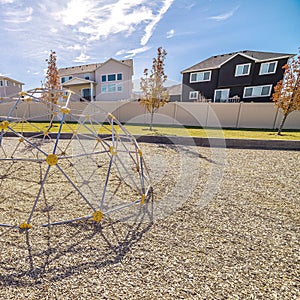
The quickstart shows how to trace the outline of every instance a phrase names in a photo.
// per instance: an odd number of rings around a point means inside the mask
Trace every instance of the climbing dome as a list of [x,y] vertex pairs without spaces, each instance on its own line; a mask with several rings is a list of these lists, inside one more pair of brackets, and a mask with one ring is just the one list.
[[[71,102],[72,91],[63,90],[55,91],[41,88],[19,93],[17,96],[0,99],[0,226],[28,229],[34,226],[47,226],[87,220],[98,222],[114,214],[119,217],[126,216],[135,208],[143,206],[148,200],[151,189],[148,171],[140,148],[135,139],[113,115],[102,110],[100,104],[96,102]],[[44,97],[47,95],[61,95],[50,102]]]

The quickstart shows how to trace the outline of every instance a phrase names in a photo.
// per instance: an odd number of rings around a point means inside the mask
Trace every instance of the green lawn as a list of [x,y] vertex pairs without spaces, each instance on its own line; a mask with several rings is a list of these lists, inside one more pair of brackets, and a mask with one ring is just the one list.
[[[202,128],[190,127],[168,126],[155,126],[152,132],[147,125],[126,125],[124,126],[131,134],[138,135],[175,136],[209,137],[241,138],[255,139],[290,140],[300,140],[300,130],[284,130],[281,136],[276,135],[276,131],[272,130],[252,129],[224,129]],[[36,122],[34,123],[27,123],[9,124],[13,129],[20,132],[46,132],[49,125],[49,123]],[[62,132],[72,132],[77,131],[81,133],[87,133],[90,131],[82,126],[74,123],[63,124]],[[93,132],[97,131],[101,134],[109,133],[111,128],[108,124],[103,127],[98,125],[88,125],[89,128],[93,127]],[[59,123],[54,123],[52,128],[48,131],[53,132],[57,132],[59,128]],[[120,130],[116,125],[116,131]]]

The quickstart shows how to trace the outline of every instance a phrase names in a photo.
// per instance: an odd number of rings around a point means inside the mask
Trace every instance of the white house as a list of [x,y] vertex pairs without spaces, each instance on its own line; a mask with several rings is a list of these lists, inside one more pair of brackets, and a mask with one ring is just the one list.
[[90,64],[58,69],[62,87],[73,91],[80,96],[74,97],[71,100],[80,100],[81,97],[91,101],[103,101],[126,100],[131,98],[133,87],[132,79],[133,75],[133,59],[122,60],[118,60],[111,58],[103,63]]

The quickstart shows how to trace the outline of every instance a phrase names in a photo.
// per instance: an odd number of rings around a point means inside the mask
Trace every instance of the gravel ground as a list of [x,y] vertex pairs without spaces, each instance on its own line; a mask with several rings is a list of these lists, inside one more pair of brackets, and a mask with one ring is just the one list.
[[[105,218],[100,225],[89,221],[45,228],[37,226],[23,232],[13,229],[0,227],[0,299],[238,299],[300,299],[300,246],[300,192],[299,188],[300,162],[299,151],[272,151],[227,149],[223,151],[210,148],[141,144],[153,181],[154,194],[145,206],[137,206],[110,218]],[[33,182],[24,169],[9,173],[7,169],[2,168],[2,184],[0,194],[0,211],[3,216],[22,215],[27,204],[26,198],[33,196],[26,187]],[[50,188],[50,195],[63,195],[62,208],[68,212],[78,212],[80,206],[72,204],[72,194],[64,195],[65,189]],[[55,217],[56,211],[48,208],[53,206],[42,201],[36,215]],[[14,195],[11,191],[16,189],[22,195],[16,203],[9,201]],[[7,178],[3,179],[3,169],[12,181],[10,187]],[[31,169],[29,174],[39,174],[36,170]],[[57,177],[53,174],[53,185]]]

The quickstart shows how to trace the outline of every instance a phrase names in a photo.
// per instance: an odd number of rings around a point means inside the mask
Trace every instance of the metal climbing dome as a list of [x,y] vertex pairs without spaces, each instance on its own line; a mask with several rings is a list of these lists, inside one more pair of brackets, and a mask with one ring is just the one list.
[[[144,160],[143,153],[135,139],[113,115],[102,110],[101,103],[93,102],[71,102],[72,91],[63,90],[55,91],[43,88],[37,88],[0,100],[0,226],[23,229],[29,229],[33,226],[48,226],[80,221],[91,220],[96,223],[114,214],[124,218],[135,207],[140,207],[147,202],[151,191],[151,187],[148,170]],[[49,95],[61,95],[52,102],[45,100],[45,93]]]

